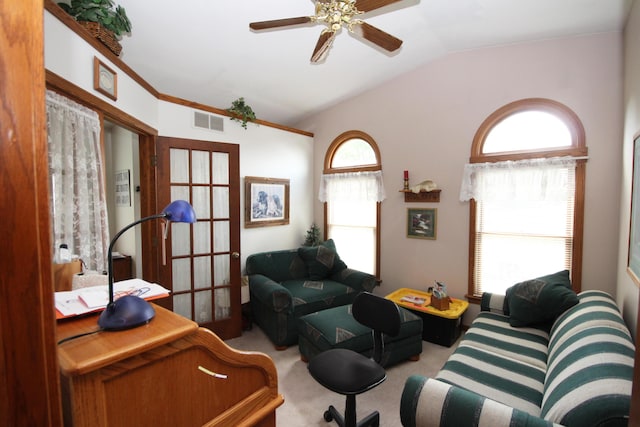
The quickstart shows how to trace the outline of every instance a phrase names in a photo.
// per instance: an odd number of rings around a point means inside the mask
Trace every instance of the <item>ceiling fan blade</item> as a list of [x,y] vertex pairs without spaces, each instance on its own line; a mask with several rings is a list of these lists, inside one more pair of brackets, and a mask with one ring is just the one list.
[[356,7],[359,11],[364,12],[368,12],[397,2],[401,0],[356,0]]
[[254,30],[261,30],[273,28],[303,24],[308,23],[312,21],[312,17],[296,17],[294,18],[288,18],[266,21],[254,22],[249,24],[250,28]]
[[311,62],[319,62],[325,58],[333,42],[336,33],[332,31],[323,31],[320,36],[316,45],[313,53],[311,57]]
[[355,34],[373,43],[390,52],[397,50],[402,45],[403,41],[365,22],[363,22],[353,26],[352,31]]

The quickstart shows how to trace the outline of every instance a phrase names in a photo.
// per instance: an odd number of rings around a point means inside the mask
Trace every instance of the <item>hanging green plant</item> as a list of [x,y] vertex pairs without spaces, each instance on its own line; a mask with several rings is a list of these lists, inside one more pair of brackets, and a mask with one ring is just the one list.
[[241,122],[241,126],[247,130],[247,121],[254,121],[256,117],[254,112],[250,106],[246,104],[243,97],[241,97],[236,100],[232,102],[232,106],[226,110],[228,112],[232,114],[231,120]]

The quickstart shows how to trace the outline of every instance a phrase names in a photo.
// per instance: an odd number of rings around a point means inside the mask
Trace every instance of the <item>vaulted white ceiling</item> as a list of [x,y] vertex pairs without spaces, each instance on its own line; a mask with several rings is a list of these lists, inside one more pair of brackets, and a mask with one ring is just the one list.
[[310,64],[310,57],[323,26],[319,23],[258,32],[249,29],[249,22],[314,15],[314,3],[310,0],[114,0],[124,7],[133,25],[132,35],[123,38],[121,59],[160,92],[219,108],[228,108],[233,100],[243,97],[261,119],[290,126],[305,117],[449,53],[485,47],[562,37],[622,30],[633,0],[404,0],[360,16],[368,23],[403,40],[403,46],[392,55],[342,30],[337,37],[324,63]]

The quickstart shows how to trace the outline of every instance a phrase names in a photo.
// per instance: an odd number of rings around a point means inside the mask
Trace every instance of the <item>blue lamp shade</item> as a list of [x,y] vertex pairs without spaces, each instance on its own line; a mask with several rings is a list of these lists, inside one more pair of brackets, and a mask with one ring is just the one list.
[[114,301],[113,261],[112,252],[114,245],[117,240],[124,232],[138,224],[147,221],[155,219],[162,219],[175,222],[196,223],[196,215],[192,206],[187,202],[183,200],[177,200],[169,204],[160,214],[143,218],[128,225],[119,231],[110,242],[108,253],[108,272],[109,294],[109,303],[101,314],[98,320],[98,325],[105,330],[122,330],[140,326],[147,323],[152,320],[155,315],[155,311],[151,305],[145,300],[137,296],[129,295],[123,296]]
[[168,205],[162,212],[168,220],[175,222],[190,223],[196,223],[196,214],[192,206],[187,202],[183,200],[176,200]]

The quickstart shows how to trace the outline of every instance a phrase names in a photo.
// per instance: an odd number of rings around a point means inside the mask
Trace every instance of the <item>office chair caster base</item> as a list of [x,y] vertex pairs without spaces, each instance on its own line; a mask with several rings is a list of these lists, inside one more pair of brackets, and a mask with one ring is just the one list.
[[339,426],[344,427],[345,425],[345,421],[341,413],[338,412],[336,408],[332,405],[330,405],[328,409],[324,412],[323,417],[326,422],[330,422],[335,421],[338,425]]
[[326,422],[330,422],[333,421],[333,417],[330,411],[329,412],[328,410],[324,412],[324,417],[323,417]]
[[380,417],[379,412],[375,411],[367,416],[359,422],[355,420],[355,413],[352,414],[351,411],[346,411],[350,414],[346,420],[341,413],[332,405],[324,412],[323,417],[326,422],[330,422],[335,421],[338,426],[343,427],[380,427]]

